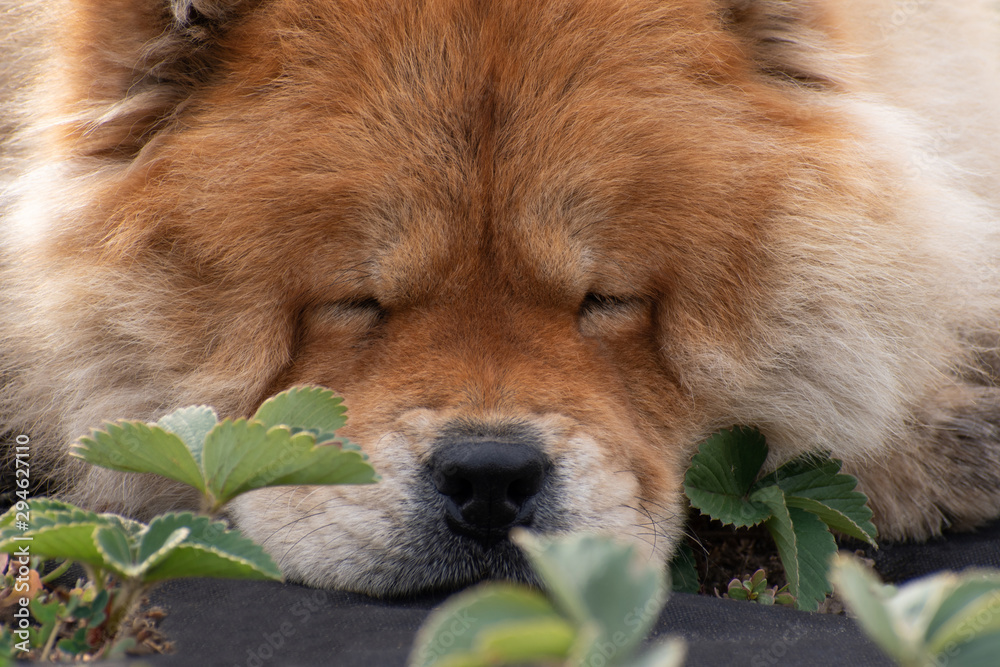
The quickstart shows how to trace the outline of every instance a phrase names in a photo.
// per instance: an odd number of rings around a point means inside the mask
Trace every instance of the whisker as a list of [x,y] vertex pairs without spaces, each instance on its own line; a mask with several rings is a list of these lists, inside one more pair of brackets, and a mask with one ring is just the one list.
[[[315,533],[326,529],[335,526],[336,522],[328,522],[317,527],[303,535],[288,548],[282,556],[282,560],[300,544],[304,540]],[[313,516],[319,516],[319,514]]]

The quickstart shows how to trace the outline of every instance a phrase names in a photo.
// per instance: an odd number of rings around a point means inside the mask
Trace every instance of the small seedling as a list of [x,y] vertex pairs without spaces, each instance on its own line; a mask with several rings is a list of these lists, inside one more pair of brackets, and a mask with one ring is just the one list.
[[691,505],[713,518],[739,528],[763,523],[773,537],[788,579],[788,587],[799,609],[814,610],[832,588],[827,578],[827,563],[837,548],[830,529],[834,529],[875,546],[876,529],[872,523],[866,496],[855,490],[857,479],[840,473],[840,462],[825,457],[807,456],[792,460],[771,473],[761,476],[761,469],[769,453],[763,436],[753,429],[738,428],[717,433],[700,447],[685,478],[684,488]]
[[540,538],[518,530],[511,537],[524,550],[545,592],[507,583],[487,583],[454,596],[427,620],[420,632],[409,661],[410,667],[481,667],[505,665],[631,665],[635,667],[672,667],[680,665],[685,652],[680,640],[665,642],[635,662],[629,661],[657,619],[669,592],[662,571],[641,561],[630,546],[622,546],[610,540],[584,534],[555,538]]
[[831,578],[838,592],[866,634],[902,667],[927,667],[945,665],[952,667],[979,667],[998,664],[1000,653],[1000,570],[968,570],[959,574],[946,571],[899,586],[883,585],[873,573],[856,559],[844,554],[837,554],[832,561]]
[[[41,498],[31,501],[31,524],[27,529],[17,526],[12,511],[0,518],[0,549],[11,548],[19,544],[14,537],[30,538],[32,553],[45,557],[70,559],[83,565],[97,591],[102,592],[111,576],[115,582],[108,606],[107,622],[103,627],[107,635],[114,637],[124,619],[151,584],[165,579],[185,577],[212,577],[280,579],[280,573],[270,557],[256,544],[208,517],[182,513],[161,514],[147,525],[112,514],[95,513],[55,500]],[[39,603],[31,608],[34,616],[45,624],[46,606]],[[75,614],[79,605],[63,610],[61,618]]]
[[[31,613],[39,624],[38,628],[33,630],[32,644],[43,647],[39,660],[44,661],[49,659],[55,644],[64,653],[71,655],[84,654],[102,645],[106,639],[107,626],[106,622],[110,599],[109,590],[99,590],[91,583],[84,583],[62,595],[55,594],[36,597],[30,604]],[[64,629],[69,630],[71,637],[60,639]]]
[[752,576],[741,579],[735,578],[729,583],[727,594],[730,599],[749,601],[764,605],[795,605],[795,597],[789,592],[787,584],[779,589],[775,586],[769,589],[767,585],[766,574],[763,569],[758,569]]

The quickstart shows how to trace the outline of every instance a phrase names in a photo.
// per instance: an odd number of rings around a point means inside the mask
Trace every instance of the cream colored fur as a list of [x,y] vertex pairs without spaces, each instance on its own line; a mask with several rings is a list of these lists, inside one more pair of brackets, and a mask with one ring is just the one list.
[[[678,429],[677,457],[688,456],[700,436],[735,423],[757,424],[768,437],[774,464],[806,450],[826,450],[841,458],[870,495],[887,538],[923,538],[953,523],[963,527],[1000,514],[1000,393],[994,387],[1000,306],[1000,8],[993,0],[832,1],[825,2],[732,2],[735,9],[760,11],[747,28],[756,39],[776,35],[787,41],[747,44],[764,69],[798,82],[773,84],[819,117],[837,119],[853,140],[830,139],[822,148],[844,167],[836,173],[810,167],[808,150],[791,153],[779,211],[770,212],[763,305],[739,342],[664,341],[663,347],[693,404],[691,423]],[[178,294],[169,266],[144,266],[138,275],[100,269],[84,274],[61,264],[59,243],[117,183],[137,176],[131,163],[109,158],[61,156],[49,146],[52,131],[82,121],[98,133],[176,104],[177,89],[145,85],[150,74],[137,75],[136,93],[126,101],[101,100],[67,118],[58,110],[60,55],[46,52],[53,4],[2,0],[4,126],[2,269],[0,351],[6,383],[0,413],[8,431],[30,433],[40,461],[68,485],[73,500],[140,515],[191,501],[174,487],[83,468],[64,459],[65,446],[108,418],[154,419],[175,407],[197,403],[213,404],[224,414],[246,414],[269,386],[273,368],[288,362],[292,348],[272,345],[284,331],[249,294],[226,315],[240,321],[246,340],[216,340],[206,323],[195,338],[174,333],[156,304],[175,299],[197,309],[197,294]],[[431,439],[386,433],[378,443],[401,439],[396,452],[372,457],[387,473],[384,487],[358,490],[285,489],[240,500],[233,511],[239,526],[268,546],[288,574],[312,583],[381,592],[398,590],[372,569],[373,558],[408,558],[393,512],[417,511],[403,492]],[[647,517],[628,500],[636,493],[635,476],[617,484],[595,438],[584,434],[563,440],[552,434],[548,446],[565,454],[570,507],[584,507],[570,524],[635,539],[651,557],[665,558],[681,532],[679,499],[674,494]],[[141,62],[151,70],[183,47],[169,32],[151,34]],[[239,11],[238,3],[172,1],[171,9],[182,23],[193,4],[213,20]],[[448,583],[418,559],[408,572],[415,587]],[[338,528],[320,542],[306,539],[332,522]]]

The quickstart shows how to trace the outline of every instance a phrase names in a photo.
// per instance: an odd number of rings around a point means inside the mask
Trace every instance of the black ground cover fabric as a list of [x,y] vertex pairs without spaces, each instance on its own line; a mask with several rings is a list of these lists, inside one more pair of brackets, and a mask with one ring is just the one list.
[[[171,609],[162,627],[175,642],[177,653],[150,659],[152,665],[204,665],[214,667],[261,667],[276,665],[367,667],[404,665],[416,631],[438,599],[395,603],[388,603],[339,592],[325,592],[287,584],[193,580],[168,584],[154,597]],[[693,667],[727,665],[891,665],[847,617],[813,614],[688,594],[672,596],[654,632],[653,640],[679,635],[688,641],[689,657],[685,664]]]
[[[292,584],[212,580],[182,580],[165,584],[152,593],[152,602],[169,610],[161,628],[174,641],[177,653],[146,658],[151,665],[176,665],[241,667],[298,666],[390,667],[404,665],[417,629],[441,597],[389,602],[341,592],[315,590]],[[703,596],[676,594],[668,601],[650,641],[677,635],[688,641],[688,667],[798,665],[814,667],[892,665],[846,616],[807,613]],[[885,579],[900,582],[943,569],[961,569],[972,565],[1000,567],[1000,521],[976,533],[955,535],[925,544],[890,545],[870,554]]]

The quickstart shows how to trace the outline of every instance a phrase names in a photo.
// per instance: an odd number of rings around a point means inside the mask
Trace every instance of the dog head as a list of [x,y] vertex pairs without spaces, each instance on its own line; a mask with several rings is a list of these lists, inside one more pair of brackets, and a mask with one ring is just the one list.
[[[822,189],[831,216],[870,205],[852,194],[839,126],[810,110],[811,97],[838,85],[810,68],[823,54],[806,40],[755,39],[774,30],[763,3],[655,2],[274,1],[76,1],[61,17],[53,59],[57,65],[37,138],[48,160],[25,177],[15,225],[22,280],[35,286],[22,344],[46,362],[23,372],[37,395],[58,394],[68,438],[109,417],[152,417],[180,404],[211,403],[230,415],[250,414],[268,395],[300,383],[328,386],[343,396],[350,413],[345,435],[361,445],[384,480],[376,486],[262,489],[237,500],[232,511],[239,527],[266,547],[288,574],[305,582],[385,594],[459,585],[484,577],[528,578],[524,562],[506,536],[514,525],[546,533],[586,530],[629,539],[651,558],[664,560],[677,540],[684,511],[680,478],[694,442],[717,427],[748,420],[770,425],[774,443],[829,435],[807,417],[834,394],[868,414],[880,408],[843,376],[841,346],[801,345],[797,321],[834,308],[782,283],[781,225]],[[55,322],[68,334],[39,340],[30,333]],[[132,488],[126,507],[154,506],[136,485]],[[90,493],[108,503],[108,484],[94,479]],[[782,321],[795,330],[780,341]]]

